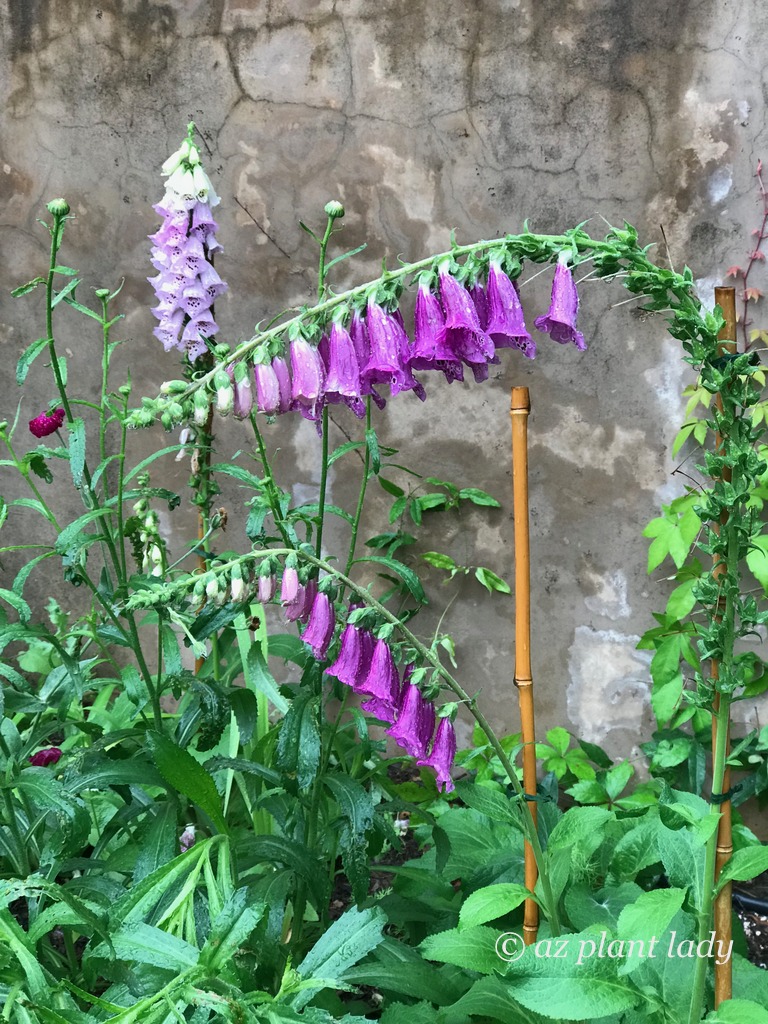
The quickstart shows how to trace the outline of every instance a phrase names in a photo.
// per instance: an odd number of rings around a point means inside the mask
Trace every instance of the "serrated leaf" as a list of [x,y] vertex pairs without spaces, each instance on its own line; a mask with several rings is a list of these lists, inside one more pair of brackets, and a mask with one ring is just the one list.
[[37,356],[48,347],[48,340],[45,338],[40,338],[30,344],[21,355],[17,363],[16,370],[16,381],[19,386],[23,386],[30,368]]
[[374,473],[378,475],[381,467],[381,461],[380,452],[377,435],[373,428],[366,429],[365,439],[371,462],[371,467]]
[[[256,693],[264,693],[268,699],[281,713],[285,714],[288,710],[290,705],[278,690],[277,685],[262,655],[258,645],[254,643],[250,646],[246,659],[246,678],[248,687]],[[279,638],[275,637],[269,640],[270,652],[278,656],[289,658],[289,653],[279,654],[278,650],[287,650],[286,645],[281,646],[277,642]],[[301,643],[297,638],[291,636],[290,640],[296,640]],[[306,659],[306,649],[302,650]]]
[[423,588],[419,579],[413,571],[402,563],[392,558],[381,556],[366,556],[354,560],[353,564],[358,564],[371,562],[385,566],[390,572],[394,572],[403,582],[416,601],[420,604],[427,604]]
[[246,940],[264,915],[266,904],[262,901],[249,901],[249,893],[245,887],[233,893],[227,900],[212,925],[204,946],[200,954],[200,960],[210,971],[214,972],[226,963]]
[[80,418],[75,418],[68,426],[69,441],[70,467],[74,485],[77,489],[81,488],[85,463],[86,445],[86,434],[84,421]]
[[308,787],[314,779],[319,763],[321,748],[320,735],[317,722],[319,710],[318,701],[307,689],[299,692],[290,705],[281,724],[276,756],[277,766],[283,771],[295,777],[302,788]]
[[496,944],[500,933],[492,928],[480,926],[478,927],[446,930],[430,936],[421,942],[419,949],[425,959],[452,964],[458,967],[483,974],[491,975],[499,971],[503,965],[498,953]]
[[[303,978],[344,979],[344,972],[356,964],[381,943],[383,939],[382,930],[386,920],[384,913],[379,907],[362,910],[350,909],[331,925],[296,968],[297,973]],[[296,1010],[303,1007],[314,997],[311,989],[299,993],[291,999],[291,1004]]]
[[511,883],[501,883],[478,889],[469,895],[461,907],[459,918],[459,926],[460,930],[484,924],[504,916],[516,908],[533,895],[522,885]]
[[195,758],[168,738],[158,733],[150,732],[146,735],[148,746],[156,767],[165,780],[176,790],[181,793],[203,810],[221,833],[227,833],[227,826],[221,811],[221,800],[212,778]]
[[736,851],[723,867],[717,880],[716,892],[719,892],[728,881],[748,881],[768,870],[768,846],[749,846]]
[[706,1024],[768,1024],[768,1009],[760,1004],[747,999],[733,998],[720,1003],[717,1009],[708,1014],[704,1020]]

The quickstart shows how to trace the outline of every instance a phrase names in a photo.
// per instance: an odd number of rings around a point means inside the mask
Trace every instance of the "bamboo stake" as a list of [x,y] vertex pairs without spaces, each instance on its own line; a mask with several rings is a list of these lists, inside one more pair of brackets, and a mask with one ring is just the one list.
[[[515,574],[515,659],[514,682],[518,689],[523,741],[523,787],[526,794],[536,795],[536,764],[533,687],[530,650],[530,554],[529,531],[527,425],[530,408],[529,390],[525,387],[513,387],[511,391],[512,453],[513,473]],[[524,909],[523,940],[527,946],[536,942],[538,929],[538,907],[534,899],[526,899]],[[526,888],[533,892],[538,878],[536,862],[530,845],[526,840],[524,848]],[[537,821],[537,804],[532,802],[530,808],[534,825]]]
[[[715,292],[715,303],[721,307],[726,323],[718,336],[723,344],[718,347],[722,353],[736,353],[736,322],[735,289],[731,287],[716,287]],[[728,882],[715,899],[713,923],[716,943],[725,943],[717,948],[729,948],[732,937],[732,884]],[[733,852],[732,835],[731,803],[729,799],[720,805],[721,815],[718,826],[715,874],[716,881],[725,862],[729,860]],[[732,964],[730,956],[724,963],[715,963],[714,971],[715,979],[715,1008],[732,996]],[[730,768],[726,765],[723,780],[723,792],[727,793],[730,788]],[[713,714],[712,725],[712,742],[714,751],[717,738],[718,718]],[[730,751],[730,720],[724,725],[727,731],[726,742],[726,758]],[[719,665],[714,659],[711,664],[711,677],[718,679]],[[725,571],[725,566],[721,559],[716,559],[715,574]],[[715,693],[714,708],[716,713],[720,706],[720,693]],[[731,475],[729,470],[724,470],[723,478],[730,481]],[[718,394],[716,402],[721,410],[722,402]],[[716,444],[720,448],[721,440],[718,434]]]

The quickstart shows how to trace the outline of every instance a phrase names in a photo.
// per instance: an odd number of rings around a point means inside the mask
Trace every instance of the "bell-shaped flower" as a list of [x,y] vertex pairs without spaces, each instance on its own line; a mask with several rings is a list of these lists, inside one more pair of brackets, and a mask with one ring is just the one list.
[[278,390],[279,402],[277,412],[282,413],[288,412],[291,408],[292,394],[292,385],[288,365],[283,357],[278,356],[272,359],[272,367],[278,382]]
[[488,301],[487,292],[481,281],[477,280],[468,291],[476,310],[481,328],[488,333],[487,327],[488,319]]
[[558,259],[552,287],[550,308],[546,315],[536,318],[534,322],[537,329],[550,335],[552,339],[561,344],[573,343],[578,350],[585,351],[587,346],[583,335],[575,328],[579,303],[578,294],[571,270],[568,265],[568,254],[563,252]]
[[299,608],[297,617],[299,622],[306,623],[309,618],[316,598],[318,594],[318,581],[312,577],[303,588],[303,597],[301,607]]
[[298,337],[291,342],[290,351],[292,386],[292,406],[300,411],[305,418],[317,419],[321,407],[324,388],[325,372],[319,351],[304,338]]
[[283,572],[280,601],[284,605],[294,602],[298,596],[300,583],[299,582],[298,573],[295,567],[287,565]]
[[395,721],[397,711],[391,703],[377,697],[372,697],[360,704],[361,710],[382,722],[393,724]]
[[250,414],[253,407],[253,395],[248,367],[243,361],[235,365],[232,375],[234,384],[233,412],[236,417],[242,419],[247,418]]
[[496,349],[507,347],[517,348],[528,358],[535,358],[536,346],[525,326],[522,307],[516,286],[506,275],[497,261],[491,260],[486,291],[488,317],[485,330],[492,339]]
[[272,363],[255,363],[254,368],[254,374],[256,386],[256,406],[259,411],[271,416],[279,411],[280,404],[279,385]]
[[336,659],[331,666],[325,670],[327,674],[333,676],[346,685],[354,689],[358,686],[361,679],[363,646],[362,631],[352,624],[348,623],[344,628],[341,635],[341,646]]
[[331,326],[327,342],[327,351],[323,353],[326,366],[325,401],[334,404],[345,403],[359,418],[365,415],[365,406],[361,399],[360,374],[355,348],[350,333],[335,320]]
[[335,623],[334,607],[328,596],[320,591],[314,599],[306,628],[302,636],[302,641],[311,648],[314,657],[318,660],[324,660],[334,631]]
[[360,393],[362,397],[370,396],[379,409],[383,409],[386,405],[386,401],[373,387],[363,372],[370,359],[370,346],[366,324],[359,311],[355,309],[352,313],[349,328],[349,333],[353,343],[360,372]]
[[272,573],[265,575],[260,575],[258,579],[258,601],[263,604],[268,603],[273,599],[276,591],[276,577]]
[[448,346],[445,337],[445,317],[438,297],[430,289],[426,281],[420,280],[416,299],[414,319],[414,344],[410,349],[408,357],[410,367],[419,370],[437,369],[442,370],[449,382],[453,380],[463,380],[463,370],[455,354]]
[[434,732],[435,720],[434,706],[431,701],[426,701],[417,686],[409,683],[406,687],[397,721],[392,727],[386,730],[409,755],[420,759],[426,756],[428,746]]
[[287,621],[292,622],[300,621],[305,612],[306,606],[306,588],[303,584],[299,583],[297,589],[296,595],[292,601],[281,601],[284,615]]
[[443,264],[439,269],[440,291],[442,303],[445,314],[444,340],[457,358],[469,366],[478,381],[486,379],[488,374],[487,364],[495,360],[495,348],[492,340],[481,327],[479,317],[468,291],[448,273],[447,265]]
[[455,787],[450,773],[452,768],[456,752],[456,738],[453,725],[448,717],[442,717],[439,723],[429,756],[418,760],[417,765],[428,767],[435,771],[437,786],[440,791],[449,792],[453,791]]
[[394,707],[398,699],[400,686],[398,673],[389,647],[386,641],[380,639],[376,641],[366,675],[356,689],[361,692],[380,699],[389,703]]
[[408,365],[409,351],[409,342],[402,324],[402,319],[388,313],[371,299],[368,303],[366,320],[370,350],[368,362],[361,372],[361,378],[370,384],[379,382],[388,384],[393,396],[403,391],[414,390],[422,400],[426,397],[423,388],[413,376]]

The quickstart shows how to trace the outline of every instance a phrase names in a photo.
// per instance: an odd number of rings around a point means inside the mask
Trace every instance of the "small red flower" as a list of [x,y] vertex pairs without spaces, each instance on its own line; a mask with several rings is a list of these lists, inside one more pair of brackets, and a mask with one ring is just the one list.
[[59,406],[51,414],[43,413],[29,421],[29,428],[33,435],[38,438],[43,438],[53,433],[60,428],[63,424],[65,416],[65,410]]
[[57,763],[62,755],[61,749],[54,747],[41,750],[29,757],[29,761],[32,765],[40,767],[46,767]]

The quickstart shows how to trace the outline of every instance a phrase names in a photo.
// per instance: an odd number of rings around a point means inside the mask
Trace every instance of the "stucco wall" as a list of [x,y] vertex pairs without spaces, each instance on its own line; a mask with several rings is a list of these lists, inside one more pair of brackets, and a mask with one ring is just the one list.
[[[223,202],[216,212],[225,253],[216,264],[231,290],[216,306],[224,339],[248,337],[255,322],[312,295],[314,252],[297,221],[318,225],[330,197],[345,202],[344,244],[368,243],[364,255],[340,267],[336,288],[376,276],[383,257],[414,259],[447,246],[452,227],[463,242],[520,229],[526,217],[536,231],[553,232],[585,220],[593,234],[626,218],[652,243],[664,229],[674,265],[690,264],[705,294],[744,253],[756,215],[752,174],[766,143],[764,45],[768,13],[760,2],[638,0],[213,0],[122,0],[2,0],[0,22],[4,103],[0,111],[0,255],[5,277],[0,302],[2,415],[11,418],[18,398],[12,371],[20,351],[43,332],[38,307],[7,292],[45,267],[46,239],[36,220],[48,199],[65,195],[78,219],[68,227],[66,261],[81,270],[89,287],[114,286],[124,277],[121,332],[128,340],[116,359],[115,384],[130,363],[137,397],[178,372],[153,337],[147,236],[159,223],[150,205],[161,197],[160,165],[194,118],[207,142],[207,164]],[[408,464],[437,477],[485,488],[504,501],[503,511],[441,520],[425,535],[422,548],[447,550],[464,563],[488,565],[511,580],[513,569],[508,405],[511,385],[529,385],[534,409],[530,424],[534,673],[540,726],[566,723],[583,736],[624,754],[650,729],[648,657],[633,647],[664,599],[665,583],[646,578],[643,526],[680,489],[668,451],[683,412],[684,366],[660,319],[638,317],[618,284],[584,283],[581,322],[590,346],[584,355],[541,339],[535,364],[509,353],[484,386],[431,382],[425,406],[408,394],[389,404],[380,432]],[[419,621],[427,634],[447,598],[459,592],[443,623],[458,640],[460,675],[470,690],[482,687],[489,716],[506,729],[517,729],[513,672],[513,605],[508,597],[489,599],[473,581],[442,589],[435,576],[435,608]],[[306,422],[283,422],[268,435],[284,471],[294,473],[305,495],[317,488],[317,436]],[[96,394],[99,338],[65,310],[58,335],[82,392]],[[22,417],[28,420],[51,396],[43,365],[35,365],[24,393]],[[529,318],[547,308],[547,275],[524,288]],[[245,428],[229,422],[221,430],[220,453],[229,455],[246,442]],[[163,520],[177,545],[193,526],[192,512],[180,510]],[[162,482],[183,491],[187,471],[171,463]],[[162,432],[132,438],[137,457],[162,440]],[[332,482],[334,498],[350,498],[352,484],[338,475]],[[384,513],[383,495],[374,494],[374,512]],[[16,493],[4,472],[2,490]]]

